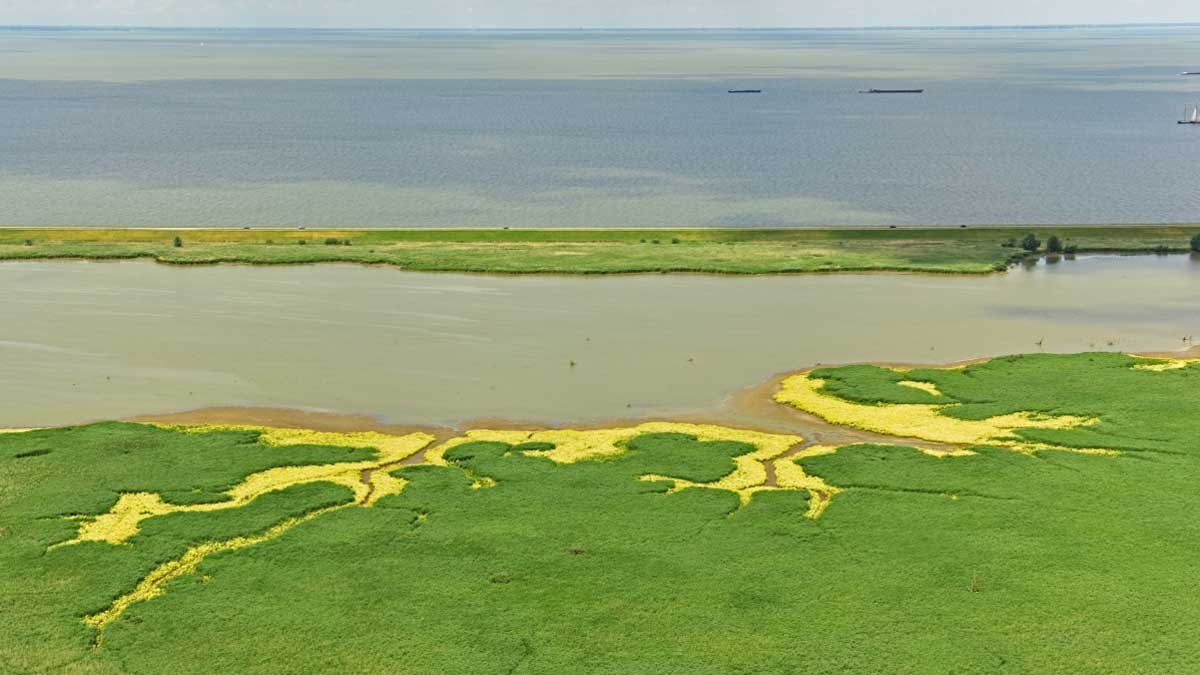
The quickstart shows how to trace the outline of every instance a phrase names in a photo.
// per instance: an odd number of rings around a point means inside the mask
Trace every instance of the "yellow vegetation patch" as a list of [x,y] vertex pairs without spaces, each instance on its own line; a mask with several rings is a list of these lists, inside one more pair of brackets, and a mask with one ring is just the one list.
[[928,393],[934,396],[940,396],[942,395],[934,383],[909,380],[904,380],[897,382],[898,385],[920,390]]
[[[123,543],[138,533],[141,520],[151,517],[171,513],[173,508],[187,508],[173,506],[165,503],[157,493],[126,493],[120,495],[117,501],[108,512],[93,517],[77,516],[72,518],[81,522],[75,538],[53,545],[50,549],[87,541],[102,541],[112,544]],[[203,504],[198,506],[213,506]]]
[[[767,433],[712,425],[666,422],[649,422],[634,427],[588,430],[470,430],[462,437],[450,440],[426,453],[426,463],[446,465],[445,452],[464,443],[487,441],[518,445],[526,443],[548,443],[556,446],[551,450],[532,450],[522,452],[527,456],[539,456],[563,464],[618,455],[625,452],[625,444],[637,436],[653,433],[679,433],[695,437],[699,441],[735,441],[755,446],[752,451],[734,458],[735,469],[717,481],[706,483],[698,483],[684,479],[659,475],[643,475],[641,481],[670,481],[674,484],[669,493],[692,487],[726,490],[736,493],[742,506],[749,502],[754,492],[766,489],[805,489],[813,493],[810,515],[815,518],[836,489],[827,485],[818,477],[807,476],[799,466],[789,460],[779,458],[804,440],[801,436]],[[767,486],[767,462],[774,462],[777,485]],[[780,466],[786,477],[780,481]]]
[[363,506],[373,506],[381,497],[394,494],[399,494],[407,484],[406,480],[392,476],[389,471],[381,469],[371,471],[369,482],[369,494],[363,502]]
[[493,478],[484,476],[474,478],[470,486],[471,489],[477,489],[490,488],[495,486],[496,482]]
[[[243,506],[262,494],[309,482],[326,481],[350,487],[355,493],[355,505],[370,506],[384,495],[400,493],[407,481],[391,476],[387,469],[425,448],[434,438],[422,433],[394,436],[374,432],[342,433],[240,426],[167,427],[187,434],[227,430],[259,431],[259,443],[281,446],[306,444],[377,449],[377,456],[372,460],[275,468],[249,475],[226,492],[226,502],[185,505],[169,504],[156,493],[124,493],[106,514],[74,518],[80,521],[77,537],[51,548],[92,540],[121,545],[137,534],[143,519],[172,513],[213,511]],[[549,430],[535,431],[475,430],[426,452],[423,464],[446,466],[445,451],[460,444],[477,441],[497,441],[515,445],[530,442],[554,444],[552,451],[525,451],[525,455],[546,457],[557,463],[569,463],[623,453],[627,441],[642,434],[671,432],[691,435],[701,441],[737,441],[753,445],[755,449],[735,459],[735,469],[719,481],[697,486],[731,490],[747,501],[752,490],[764,488],[768,475],[765,463],[777,459],[803,440],[799,437],[704,425],[655,422],[626,428],[593,430]],[[343,503],[284,521],[260,534],[195,545],[179,558],[159,565],[126,594],[116,599],[106,610],[84,617],[83,622],[97,631],[96,646],[100,645],[105,627],[133,605],[162,595],[169,581],[190,573],[210,554],[241,549],[278,537],[290,528],[334,510],[353,505]],[[836,491],[818,478],[806,476],[795,463],[777,468],[783,477],[777,489],[808,489],[825,501]],[[474,489],[495,486],[494,478],[467,473]],[[810,510],[814,517],[823,507],[815,500]]]
[[[1054,416],[1022,412],[978,420],[963,420],[940,414],[949,406],[941,404],[867,404],[848,401],[823,391],[824,380],[802,373],[785,379],[774,400],[816,415],[832,423],[903,438],[913,438],[954,445],[1001,445],[1017,451],[1028,452],[1049,448],[1028,443],[1013,433],[1016,429],[1068,429],[1095,423],[1096,419],[1076,416]],[[1055,450],[1074,450],[1070,448],[1054,446]]]
[[0,434],[13,433],[23,433],[38,430],[33,428],[0,428]]
[[[781,457],[777,454],[766,454],[760,450],[736,458],[739,469],[717,481],[704,483],[655,474],[644,475],[639,478],[644,481],[669,481],[673,483],[668,495],[689,488],[702,488],[727,490],[738,494],[739,506],[746,506],[756,492],[776,490],[806,490],[810,492],[808,517],[817,519],[832,496],[840,490],[825,483],[823,479],[806,474],[798,462],[802,457],[833,453],[836,449],[823,446],[814,446],[801,452]],[[775,485],[767,485],[766,463],[770,463],[775,475]],[[742,466],[754,462],[754,469],[741,470]]]
[[468,430],[463,437],[452,439],[426,453],[426,462],[437,465],[449,464],[444,457],[446,451],[463,444],[475,442],[498,442],[513,445],[536,442],[553,444],[555,448],[549,451],[531,451],[524,454],[546,457],[558,463],[567,463],[605,456],[619,454],[625,450],[617,444],[636,435],[628,429],[570,430],[542,430],[538,431],[516,430],[481,430]]
[[[702,486],[741,492],[765,483],[767,476],[766,462],[784,454],[791,447],[803,441],[800,436],[780,436],[778,441],[768,444],[758,445],[754,451],[734,458],[735,470],[714,483],[697,484]],[[742,501],[748,501],[748,496]]]
[[175,578],[192,573],[205,558],[215,553],[238,550],[278,537],[291,528],[334,510],[339,509],[349,505],[339,505],[317,510],[304,515],[288,519],[256,535],[200,544],[192,547],[179,558],[161,564],[140,581],[133,590],[116,599],[106,610],[82,618],[85,624],[97,630],[96,646],[100,646],[104,628],[134,604],[155,598],[163,593],[165,585]]
[[[559,429],[555,430],[470,430],[463,435],[426,452],[426,464],[446,465],[445,452],[464,443],[486,441],[518,445],[526,443],[546,443],[555,445],[553,450],[537,451],[524,451],[524,455],[545,457],[557,463],[566,464],[620,454],[625,451],[624,443],[640,435],[654,433],[679,433],[696,437],[700,441],[734,441],[752,444],[759,448],[758,452],[773,456],[802,441],[800,437],[729,428],[713,425],[665,422],[649,422],[632,427],[586,430]],[[749,460],[744,467],[753,472]],[[743,470],[743,464],[739,463],[739,471]]]
[[380,451],[380,458],[388,457],[399,461],[416,453],[423,445],[413,449],[414,437],[426,437],[425,445],[434,440],[432,436],[421,434],[394,435],[371,431],[363,432],[328,432],[303,429],[266,427],[243,425],[172,425],[154,424],[159,427],[187,433],[207,433],[215,431],[252,431],[259,432],[258,442],[277,447],[309,445],[374,449]]
[[[808,458],[832,454],[847,446],[829,446],[819,445],[809,447],[794,455],[776,460],[774,466],[777,487],[764,487],[758,489],[807,489],[812,495],[806,515],[811,518],[818,518],[832,500],[832,496],[842,491],[839,487],[827,485],[822,478],[805,474],[800,462]],[[914,450],[936,457],[954,457],[974,455],[971,451],[958,449],[946,451],[908,446]]]
[[[372,432],[341,433],[255,427],[202,426],[198,427],[168,427],[188,434],[234,429],[260,431],[259,441],[272,446],[315,445],[375,449],[378,455],[374,459],[321,465],[307,465],[279,467],[252,474],[226,491],[227,501],[182,505],[166,503],[157,493],[129,493],[120,495],[116,503],[107,513],[95,516],[75,517],[80,523],[76,538],[56,544],[53,548],[88,541],[102,541],[113,545],[124,543],[139,532],[141,520],[171,513],[208,512],[240,507],[267,493],[306,483],[329,482],[348,487],[355,493],[355,503],[369,507],[384,495],[400,493],[406,482],[390,476],[383,468],[394,465],[418,452],[435,439],[430,434],[418,433],[396,436]],[[362,476],[367,471],[371,472],[369,481],[364,483]]]
[[906,445],[906,447],[910,447],[924,454],[934,457],[957,457],[972,456],[978,454],[972,451],[962,448],[937,449]]
[[[834,495],[842,491],[839,487],[830,485],[820,477],[807,474],[802,467],[803,459],[832,454],[846,446],[814,445],[794,453],[786,452],[780,456],[752,453],[739,457],[738,460],[753,458],[761,462],[762,479],[752,483],[736,478],[737,471],[715,482],[702,483],[660,475],[643,475],[641,481],[669,481],[673,483],[667,494],[691,488],[725,489],[738,494],[740,506],[748,504],[754,494],[765,491],[788,490],[804,490],[810,493],[809,507],[805,515],[813,519],[819,518],[831,502]],[[944,451],[920,448],[913,449],[935,457],[963,456],[976,454],[966,450],[956,450]],[[774,476],[774,484],[767,485],[765,463],[770,463]],[[746,477],[750,472],[741,474]]]
[[1182,369],[1200,361],[1200,359],[1153,359],[1133,356],[1141,361],[1132,366],[1133,369],[1146,371],[1161,372],[1171,370]]
[[1079,454],[1095,456],[1104,456],[1110,457],[1122,455],[1120,451],[1103,448],[1083,448],[1059,446],[1042,443],[1027,443],[1021,445],[1019,450],[1023,452],[1030,453],[1042,451],[1067,451]]
[[800,463],[802,459],[835,453],[839,447],[818,445],[807,448],[793,456],[777,459],[773,464],[776,481],[776,487],[765,486],[759,489],[777,489],[808,490],[811,494],[807,516],[814,519],[818,518],[831,501],[834,494],[840,492],[839,488],[827,484],[822,478],[809,475],[804,471]]
[[[423,433],[395,436],[373,432],[341,433],[239,426],[168,427],[188,434],[225,430],[249,430],[259,432],[258,442],[274,446],[319,445],[375,449],[377,455],[370,460],[275,468],[252,474],[226,491],[225,502],[184,505],[170,504],[154,493],[122,493],[108,513],[80,517],[77,537],[56,546],[92,541],[122,544],[137,534],[143,519],[172,513],[213,511],[243,506],[263,494],[305,483],[326,481],[349,487],[355,493],[355,502],[329,507],[286,520],[258,534],[196,544],[178,559],[161,564],[106,609],[83,618],[85,624],[97,630],[96,645],[100,645],[105,627],[133,605],[162,595],[168,582],[192,572],[209,555],[245,548],[278,537],[291,528],[326,513],[351,506],[370,506],[383,496],[402,492],[407,481],[391,476],[389,470],[429,446],[434,437]],[[734,458],[734,470],[717,480],[703,484],[669,476],[643,475],[640,480],[673,482],[670,492],[691,488],[726,490],[737,494],[740,506],[748,503],[756,492],[775,490],[808,491],[808,517],[817,519],[841,489],[803,471],[804,459],[837,452],[838,446],[814,446],[797,451],[802,437],[699,424],[651,422],[629,427],[589,430],[473,430],[425,452],[423,465],[449,466],[445,452],[464,443],[486,441],[510,444],[539,443],[554,445],[552,450],[524,450],[523,455],[546,458],[560,464],[610,457],[626,452],[629,440],[649,433],[680,433],[702,441],[735,441],[753,446],[748,452]],[[979,422],[967,422],[941,417],[935,405],[870,406],[850,403],[819,392],[823,382],[802,376],[786,380],[778,399],[817,413],[833,422],[937,441],[963,444],[993,442],[1020,427],[1058,428],[1087,423],[1082,418],[1039,418],[1027,415],[1012,415]],[[474,489],[493,487],[496,480],[464,470]],[[936,456],[972,454],[966,450],[920,450]]]

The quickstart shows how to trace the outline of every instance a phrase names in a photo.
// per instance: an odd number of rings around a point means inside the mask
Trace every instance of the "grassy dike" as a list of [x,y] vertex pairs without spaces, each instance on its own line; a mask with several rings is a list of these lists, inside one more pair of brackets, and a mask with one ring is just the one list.
[[1076,252],[1186,252],[1200,225],[1173,226],[913,228],[881,229],[695,229],[629,230],[617,229],[507,230],[381,229],[377,230],[203,229],[0,228],[0,260],[86,259],[91,260],[149,259],[168,264],[303,264],[333,262],[391,265],[408,270],[516,274],[590,274],[676,272],[746,274],[881,271],[980,274],[1003,270],[1025,253],[1004,243],[1034,231],[1044,243],[1053,233]]

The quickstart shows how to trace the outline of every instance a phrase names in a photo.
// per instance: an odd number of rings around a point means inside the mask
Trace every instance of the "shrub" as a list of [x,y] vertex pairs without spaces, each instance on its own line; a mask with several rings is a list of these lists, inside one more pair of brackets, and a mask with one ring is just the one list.
[[1051,235],[1046,242],[1046,251],[1049,253],[1061,253],[1063,249],[1062,241],[1055,235]]
[[671,242],[673,244],[679,244],[680,242],[681,241],[677,238],[672,237]]
[[298,245],[306,245],[307,243],[307,241],[303,239],[297,241]]
[[1034,233],[1027,233],[1022,239],[1020,244],[1022,249],[1031,253],[1035,252],[1040,248],[1041,243]]
[[1164,255],[1170,253],[1170,246],[1160,244],[1160,245],[1155,246],[1153,250],[1155,254]]
[[26,239],[24,243],[24,245],[28,247],[33,245],[33,240],[31,239]]
[[654,245],[660,244],[660,240],[656,239],[654,239],[653,241],[652,239],[652,244],[656,244]]
[[1068,254],[1075,254],[1078,250],[1078,246],[1074,243],[1067,243],[1064,247],[1064,252]]
[[327,238],[323,241],[325,245],[340,245],[342,242],[339,238]]
[[183,242],[180,236],[175,236],[173,242],[173,246],[176,247],[181,247],[183,246]]
[[1200,252],[1200,232],[1191,238],[1190,243],[1190,247],[1192,251],[1196,252]]
[[1008,248],[1015,248],[1017,245],[1017,241],[1015,237],[1010,237],[1000,245],[1003,247]]

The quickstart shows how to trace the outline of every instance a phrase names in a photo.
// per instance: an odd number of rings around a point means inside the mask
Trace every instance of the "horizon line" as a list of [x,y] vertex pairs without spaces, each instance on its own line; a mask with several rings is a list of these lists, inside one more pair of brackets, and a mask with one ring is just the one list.
[[1088,28],[1163,27],[1200,27],[1200,21],[1182,22],[1055,23],[1011,24],[911,24],[853,26],[849,25],[793,26],[569,26],[523,27],[380,26],[228,25],[209,25],[181,26],[141,24],[0,24],[0,30],[30,29],[37,30],[161,30],[184,31],[217,30],[310,31],[409,31],[432,32],[580,32],[595,31],[599,32],[706,31],[762,31],[849,30],[956,30]]

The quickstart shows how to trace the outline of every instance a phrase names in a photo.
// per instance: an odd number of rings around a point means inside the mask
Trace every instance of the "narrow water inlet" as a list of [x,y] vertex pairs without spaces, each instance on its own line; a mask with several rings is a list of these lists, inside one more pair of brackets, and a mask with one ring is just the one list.
[[146,262],[50,262],[0,263],[0,427],[46,426],[224,405],[262,405],[369,414],[393,423],[449,424],[486,417],[557,423],[689,412],[713,407],[733,391],[761,382],[774,373],[818,364],[866,361],[937,363],[1018,352],[1103,350],[1158,351],[1186,348],[1200,329],[1200,263],[1188,256],[1094,256],[1025,268],[987,277],[874,274],[737,277],[650,275],[598,277],[509,277],[419,273],[344,265],[281,267],[168,267]]

